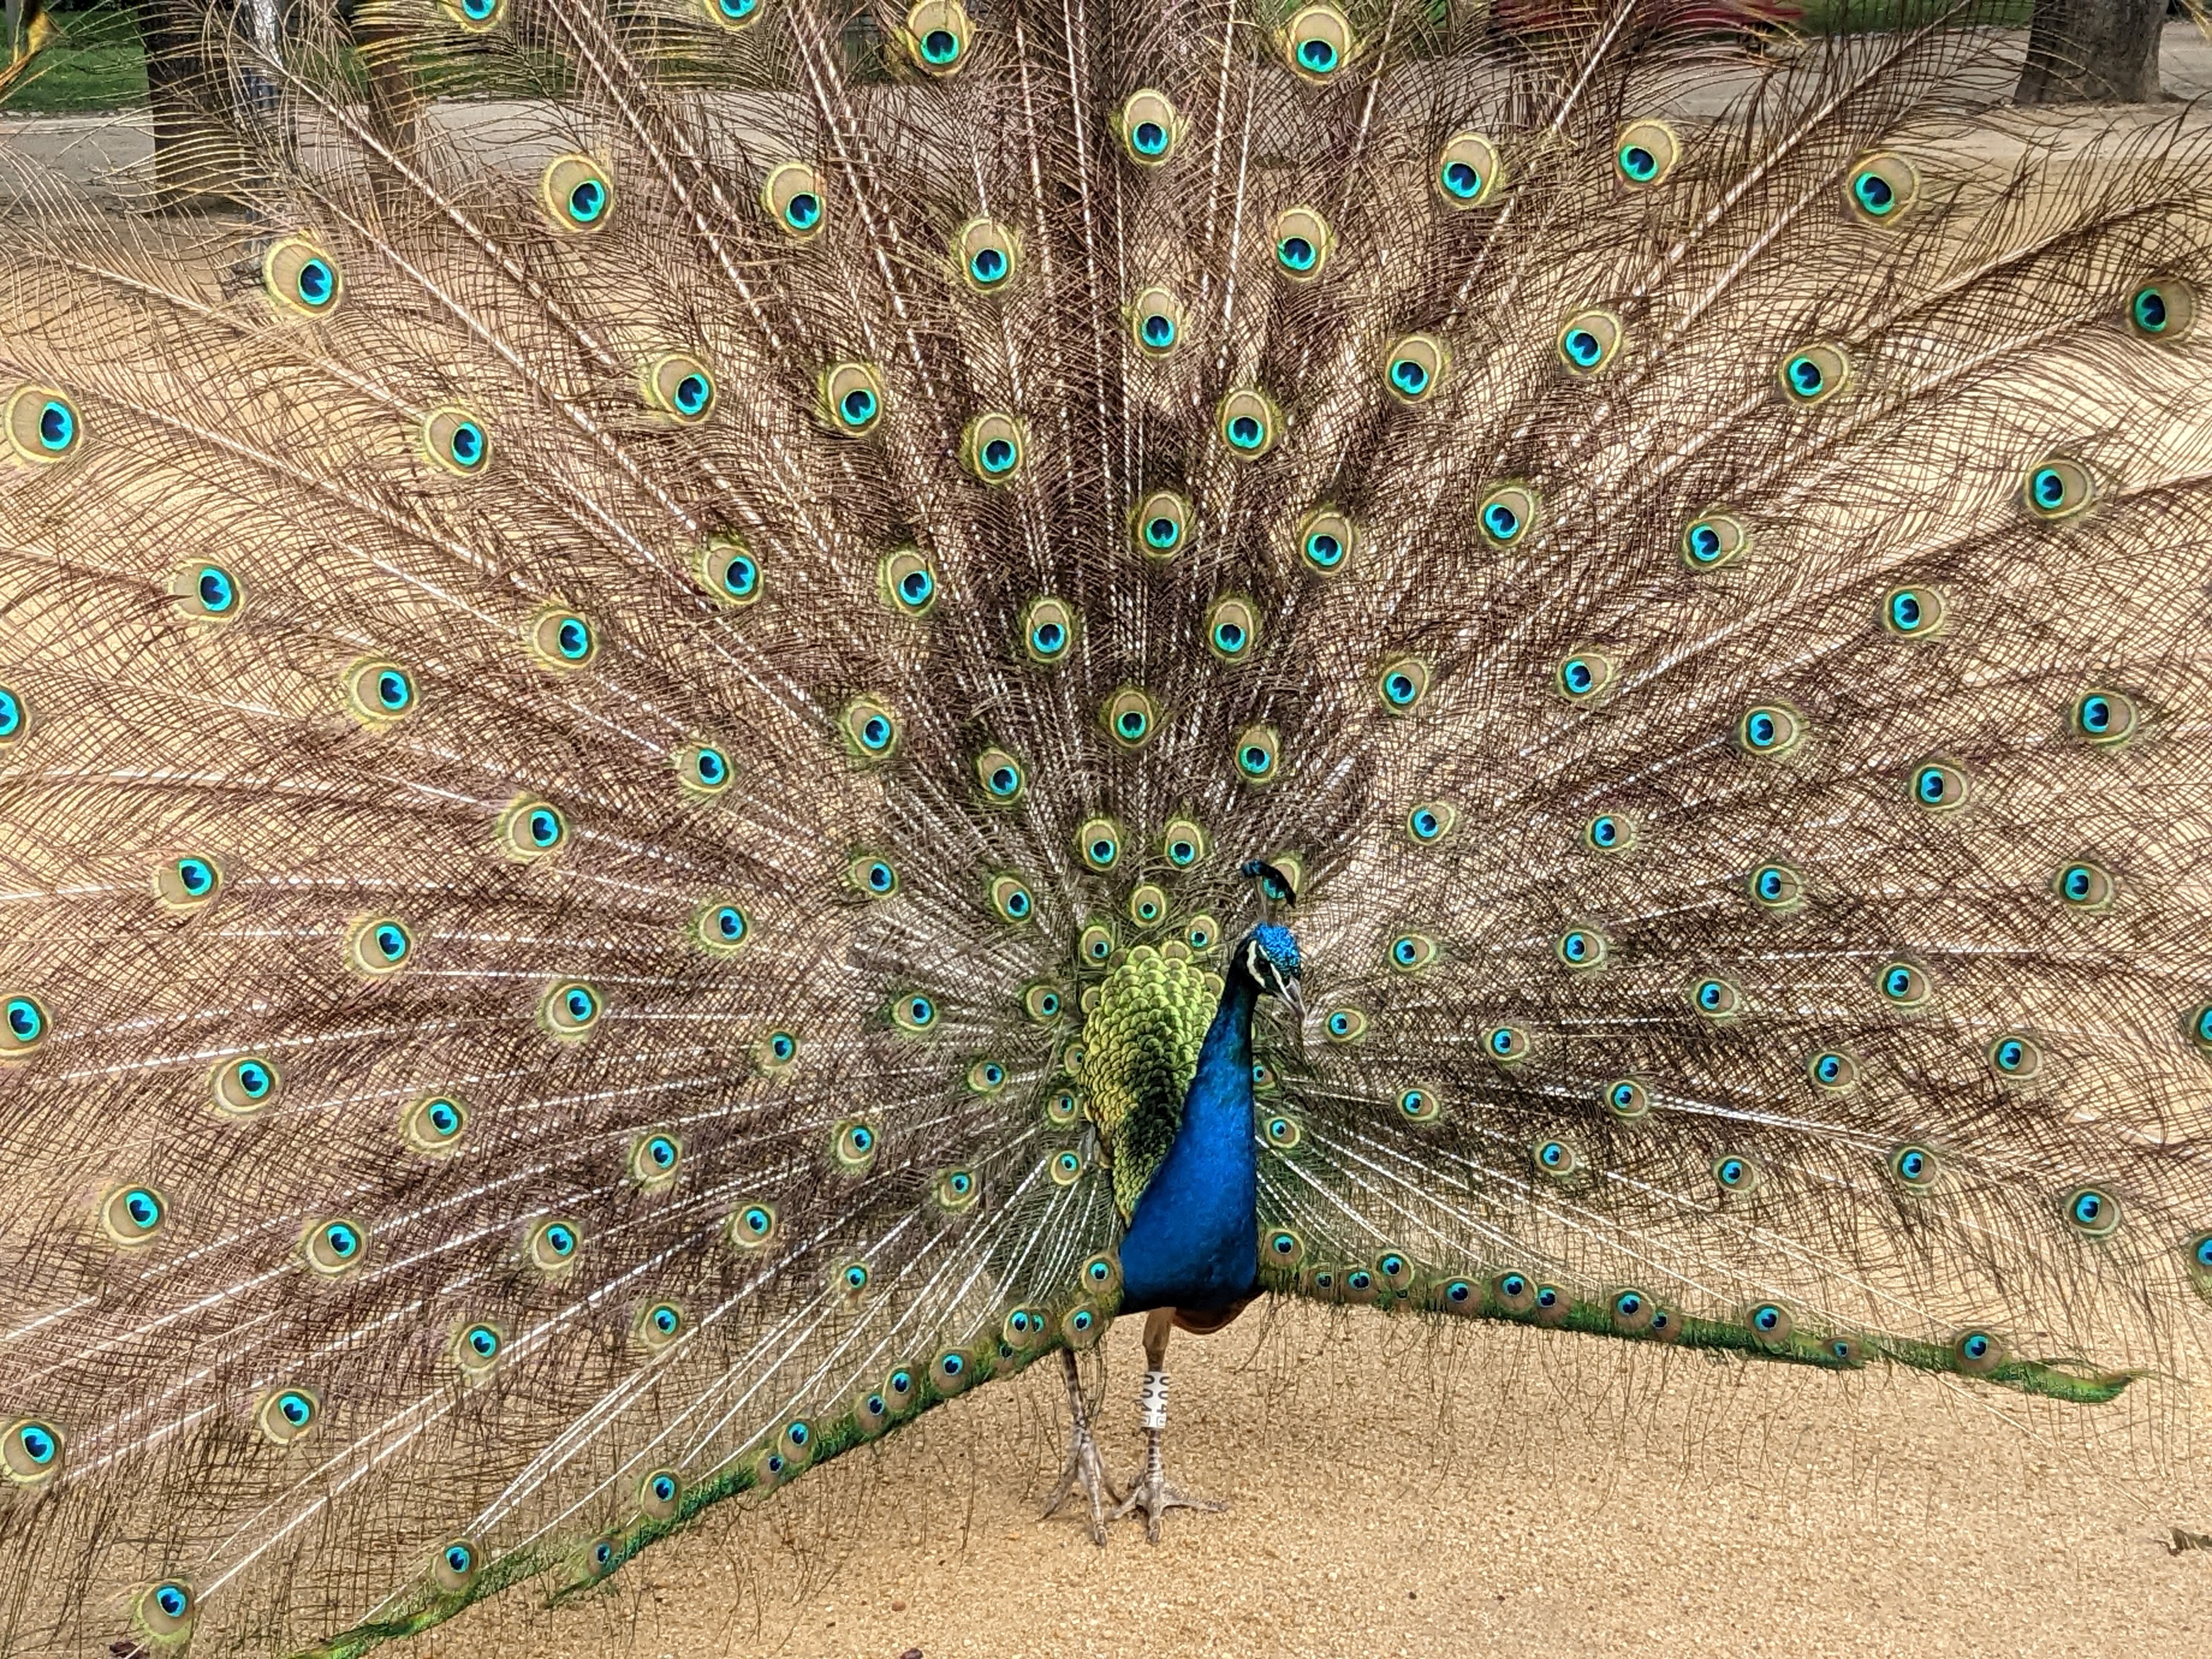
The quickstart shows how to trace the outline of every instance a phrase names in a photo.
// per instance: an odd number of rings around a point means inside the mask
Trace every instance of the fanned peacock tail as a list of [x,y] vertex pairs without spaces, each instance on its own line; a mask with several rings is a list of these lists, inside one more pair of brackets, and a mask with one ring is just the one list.
[[[1967,112],[1979,35],[1966,7],[1757,58],[1731,41],[1655,34],[1638,4],[1562,4],[1518,33],[1394,4],[813,7],[805,0],[389,0],[340,19],[305,6],[276,54],[210,15],[248,219],[104,220],[33,183],[9,224],[0,694],[8,1315],[0,1353],[6,1652],[361,1650],[520,1580],[587,1584],[723,1496],[774,1486],[969,1386],[1097,1338],[1122,1302],[1118,1241],[1174,1130],[1237,939],[1265,907],[1295,933],[1310,1015],[1257,1015],[1259,1277],[1270,1291],[1854,1367],[1882,1359],[2081,1401],[2202,1366],[2212,895],[2193,847],[2204,809],[2212,453],[2200,303],[2212,230],[2205,143],[2169,123],[2063,146]],[[349,37],[377,78],[366,104],[331,68]],[[483,84],[508,94],[489,111],[428,96]]]

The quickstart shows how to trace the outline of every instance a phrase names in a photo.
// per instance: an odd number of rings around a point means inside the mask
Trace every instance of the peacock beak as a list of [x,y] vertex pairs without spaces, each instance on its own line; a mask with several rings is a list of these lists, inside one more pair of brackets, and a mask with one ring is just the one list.
[[1305,1005],[1301,981],[1296,978],[1285,976],[1279,979],[1280,990],[1279,994],[1296,1018],[1302,1024],[1305,1015]]

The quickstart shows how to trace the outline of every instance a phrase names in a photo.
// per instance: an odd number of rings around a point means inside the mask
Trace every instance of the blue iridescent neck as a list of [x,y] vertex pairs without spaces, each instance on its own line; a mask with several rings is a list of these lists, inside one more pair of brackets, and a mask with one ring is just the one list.
[[1256,1169],[1250,1028],[1258,988],[1243,972],[1233,972],[1224,991],[1201,1048],[1176,1135],[1164,1160],[1137,1204],[1121,1249],[1126,1312],[1158,1307],[1218,1308],[1243,1300],[1255,1292],[1257,1271]]

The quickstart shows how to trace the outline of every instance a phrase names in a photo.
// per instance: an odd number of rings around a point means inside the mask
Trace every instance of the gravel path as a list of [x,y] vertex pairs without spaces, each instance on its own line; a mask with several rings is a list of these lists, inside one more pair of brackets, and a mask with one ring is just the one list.
[[[1916,1375],[1834,1376],[1527,1329],[1448,1329],[1304,1307],[1247,1318],[1214,1339],[1176,1338],[1170,1471],[1193,1491],[1231,1500],[1224,1515],[1172,1514],[1159,1547],[1123,1522],[1100,1551],[1072,1518],[1036,1518],[1059,1465],[1061,1392],[1056,1364],[989,1388],[754,1506],[736,1502],[633,1563],[600,1595],[550,1613],[517,1595],[398,1650],[409,1659],[720,1659],[726,1656],[1047,1659],[1209,1654],[1358,1659],[1371,1656],[1793,1656],[1964,1655],[2157,1659],[2212,1652],[2212,1550],[2169,1551],[2172,1525],[2212,1533],[2212,1442],[2154,1471],[2151,1449],[2179,1443],[2160,1412],[2184,1408],[2212,1429],[2212,1401],[2140,1395],[2136,1407],[2052,1408],[1988,1388]],[[1137,1462],[1138,1320],[1122,1320],[1110,1341],[1103,1437],[1116,1470]]]

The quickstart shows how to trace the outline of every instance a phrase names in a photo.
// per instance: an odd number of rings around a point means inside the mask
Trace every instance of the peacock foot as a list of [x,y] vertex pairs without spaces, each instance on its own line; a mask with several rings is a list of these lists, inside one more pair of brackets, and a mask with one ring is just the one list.
[[1202,1512],[1221,1512],[1227,1506],[1223,1503],[1194,1497],[1182,1492],[1166,1480],[1161,1446],[1162,1431],[1148,1429],[1148,1449],[1145,1465],[1132,1477],[1128,1496],[1121,1499],[1109,1518],[1116,1520],[1136,1512],[1145,1516],[1147,1542],[1160,1541],[1164,1516],[1169,1510],[1180,1507]]
[[1159,1522],[1170,1509],[1194,1509],[1218,1516],[1229,1504],[1218,1504],[1211,1498],[1195,1498],[1170,1482],[1160,1463],[1157,1446],[1138,1473],[1129,1476],[1128,1497],[1115,1506],[1114,1521],[1127,1516],[1144,1516],[1144,1542],[1155,1545],[1159,1540]]
[[1070,1453],[1061,1475],[1040,1517],[1049,1519],[1079,1486],[1089,1504],[1091,1536],[1101,1547],[1105,1544],[1106,1504],[1122,1502],[1107,1474],[1090,1425],[1073,1353],[1062,1350],[1072,1422]]

